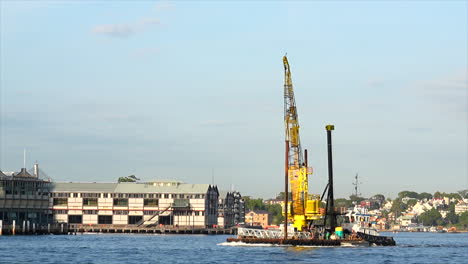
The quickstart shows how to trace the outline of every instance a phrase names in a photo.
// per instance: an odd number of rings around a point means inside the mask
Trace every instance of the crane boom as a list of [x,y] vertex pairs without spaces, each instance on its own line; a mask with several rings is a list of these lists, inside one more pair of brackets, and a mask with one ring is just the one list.
[[288,167],[287,168],[292,200],[290,204],[290,212],[285,219],[292,219],[296,229],[300,230],[308,226],[309,222],[320,217],[318,208],[319,200],[308,194],[308,169],[304,161],[301,145],[299,131],[299,123],[291,75],[290,65],[286,56],[283,57],[284,71],[284,109],[285,137],[286,145],[288,149],[286,150]]

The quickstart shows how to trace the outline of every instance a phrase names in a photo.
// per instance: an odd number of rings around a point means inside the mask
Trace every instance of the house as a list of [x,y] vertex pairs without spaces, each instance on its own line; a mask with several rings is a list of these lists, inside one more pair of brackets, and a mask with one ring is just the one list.
[[468,201],[464,201],[466,200],[468,199],[466,199],[464,200],[460,200],[455,206],[455,212],[458,216],[459,215],[465,212],[468,212]]
[[264,228],[269,225],[271,224],[271,218],[269,214],[269,212],[261,210],[256,210],[254,211],[250,211],[246,213],[245,217],[245,221],[246,225],[255,226],[261,226]]

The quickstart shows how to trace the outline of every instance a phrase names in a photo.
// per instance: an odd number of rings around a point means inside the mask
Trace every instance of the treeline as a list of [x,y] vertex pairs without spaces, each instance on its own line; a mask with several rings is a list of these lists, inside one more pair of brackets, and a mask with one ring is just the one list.
[[[401,191],[395,199],[387,198],[381,194],[376,194],[368,198],[352,195],[348,199],[342,198],[335,199],[335,206],[349,208],[366,200],[371,201],[370,205],[370,209],[382,209],[387,202],[392,202],[392,207],[388,210],[381,210],[382,216],[387,218],[390,213],[394,213],[395,219],[402,215],[407,209],[411,208],[419,201],[427,201],[434,198],[439,199],[448,197],[450,202],[437,208],[434,208],[423,213],[417,218],[418,222],[426,226],[443,225],[453,225],[458,226],[464,229],[468,229],[468,211],[460,215],[455,214],[455,209],[456,201],[468,198],[468,190],[464,190],[454,193],[436,192],[432,194],[425,192],[420,193],[412,191]],[[261,210],[268,211],[272,218],[272,224],[276,225],[281,224],[283,220],[282,209],[281,205],[277,204],[271,205],[264,203],[263,199],[259,198],[244,197],[245,201],[246,211],[253,210]],[[275,199],[284,199],[284,192],[281,192]],[[438,210],[448,211],[444,219]],[[323,202],[321,207],[324,207]],[[455,202],[450,201],[455,200]]]
[[277,204],[269,205],[271,204],[265,204],[261,198],[258,198],[244,197],[245,202],[246,212],[252,210],[259,210],[268,211],[270,215],[272,218],[272,224],[277,225],[281,224],[283,221],[282,209],[281,205]]
[[[459,215],[455,214],[455,206],[459,200],[468,198],[468,190],[464,190],[454,193],[436,192],[432,194],[425,192],[419,193],[412,191],[400,191],[395,199],[386,198],[381,194],[377,194],[369,198],[360,197],[352,195],[347,199],[340,198],[335,200],[335,205],[338,207],[350,207],[354,204],[359,204],[361,201],[368,200],[375,202],[371,204],[370,209],[381,209],[382,216],[388,218],[389,214],[393,213],[395,220],[410,208],[420,201],[428,201],[434,198],[439,199],[446,197],[450,200],[448,203],[440,205],[436,208],[427,211],[418,216],[416,220],[420,223],[426,226],[434,226],[438,225],[445,226],[451,226],[453,225],[463,229],[468,229],[468,211]],[[388,210],[382,210],[386,202],[392,202],[392,207]],[[441,210],[446,211],[445,217],[442,217]]]

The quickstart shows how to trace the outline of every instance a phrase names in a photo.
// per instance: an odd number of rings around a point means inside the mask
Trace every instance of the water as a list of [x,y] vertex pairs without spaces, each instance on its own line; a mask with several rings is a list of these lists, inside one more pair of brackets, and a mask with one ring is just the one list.
[[455,234],[445,233],[399,233],[393,234],[397,247],[326,248],[263,246],[227,246],[225,242],[228,236],[188,235],[151,235],[129,234],[88,234],[72,236],[0,236],[0,263],[347,263],[468,263],[468,233],[459,233]]

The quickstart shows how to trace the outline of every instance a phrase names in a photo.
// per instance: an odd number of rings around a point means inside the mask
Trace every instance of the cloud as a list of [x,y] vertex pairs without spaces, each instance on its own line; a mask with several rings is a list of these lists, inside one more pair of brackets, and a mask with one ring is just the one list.
[[174,8],[174,6],[171,1],[167,0],[162,0],[157,3],[156,4],[154,8],[156,11],[163,10],[170,10]]
[[139,32],[144,31],[155,25],[159,25],[160,23],[159,19],[153,18],[145,18],[137,21],[133,23],[121,24],[111,24],[99,25],[95,26],[92,30],[93,33],[103,35],[110,36],[108,37],[126,38]]
[[465,69],[448,76],[441,78],[424,81],[419,83],[419,90],[425,99],[452,112],[464,113],[468,113],[468,103],[467,99],[468,93],[468,81],[467,70]]
[[142,49],[135,50],[132,54],[134,57],[143,58],[149,57],[155,55],[159,53],[159,49],[157,48],[140,48]]

